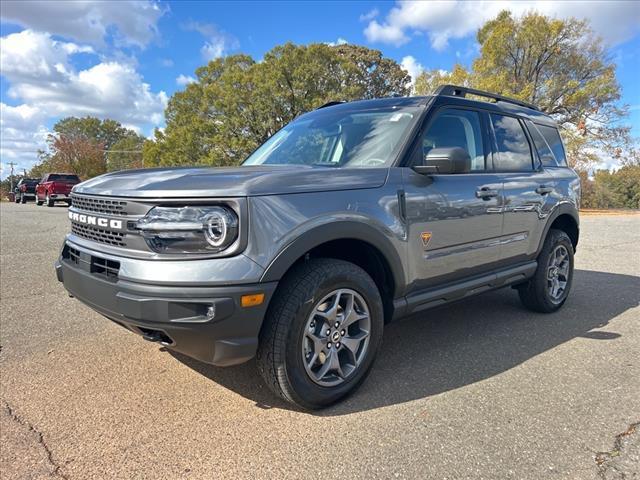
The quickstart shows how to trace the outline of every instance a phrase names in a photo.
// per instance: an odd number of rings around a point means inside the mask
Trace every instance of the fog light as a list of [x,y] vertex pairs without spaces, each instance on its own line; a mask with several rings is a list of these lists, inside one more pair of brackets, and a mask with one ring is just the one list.
[[261,294],[243,295],[241,298],[241,307],[249,307],[261,305],[263,303],[265,295],[264,293],[259,293]]
[[209,321],[214,319],[215,318],[216,310],[215,305],[212,305],[207,308],[206,317]]

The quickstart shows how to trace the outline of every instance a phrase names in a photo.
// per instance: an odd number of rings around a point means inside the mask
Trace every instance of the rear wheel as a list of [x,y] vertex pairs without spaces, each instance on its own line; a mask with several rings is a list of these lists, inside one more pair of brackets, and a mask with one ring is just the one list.
[[555,311],[562,307],[568,297],[572,283],[574,264],[574,250],[570,239],[564,231],[551,229],[548,234],[541,252],[538,258],[538,265],[535,275],[526,283],[519,287],[519,295],[522,302],[526,307],[537,312],[550,313]]
[[258,368],[266,383],[277,395],[290,402],[309,409],[320,408],[332,404],[355,390],[367,376],[382,340],[383,324],[383,306],[378,288],[369,275],[359,267],[348,262],[332,259],[315,259],[296,266],[283,280],[270,306],[261,335],[257,358]]

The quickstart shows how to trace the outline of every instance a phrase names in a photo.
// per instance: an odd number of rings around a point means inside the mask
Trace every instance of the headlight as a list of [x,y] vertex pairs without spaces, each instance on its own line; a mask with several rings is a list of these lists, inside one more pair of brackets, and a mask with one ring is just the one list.
[[159,253],[216,253],[224,250],[234,243],[238,237],[238,217],[231,209],[220,206],[206,207],[202,205],[192,207],[155,207],[144,217],[136,222],[135,226],[142,234],[150,248]]

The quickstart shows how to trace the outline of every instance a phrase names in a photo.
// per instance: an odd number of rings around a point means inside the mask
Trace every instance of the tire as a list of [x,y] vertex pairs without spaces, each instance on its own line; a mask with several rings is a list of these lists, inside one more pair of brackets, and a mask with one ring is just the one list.
[[36,206],[40,206],[44,203],[40,200],[39,200],[38,196],[36,194],[35,202]]
[[53,207],[55,202],[54,200],[50,198],[48,193],[47,193],[45,198],[45,202],[48,208],[49,207]]
[[[331,405],[354,391],[364,381],[370,370],[382,340],[384,319],[382,301],[376,284],[364,270],[354,264],[341,260],[320,258],[307,261],[296,266],[285,276],[271,302],[262,328],[257,355],[258,370],[268,386],[276,395],[289,402],[307,409],[317,409]],[[355,317],[340,315],[336,319],[343,322],[340,327],[330,326],[323,314],[319,314],[319,308],[325,305],[348,302],[351,297],[355,306]],[[312,377],[320,374],[327,361],[331,364],[335,358],[339,362],[343,378],[336,372],[329,373],[321,379]],[[314,327],[319,331],[317,337],[318,343],[311,343],[309,336]],[[313,373],[308,365],[316,359],[317,372]],[[336,334],[343,335],[338,342],[330,343]],[[305,345],[312,345],[313,352],[309,351],[305,357]],[[368,329],[368,337],[361,328],[363,322]],[[351,319],[356,317],[362,319],[355,321],[349,325]],[[339,307],[336,311],[353,311]],[[317,356],[319,344],[323,350]],[[332,309],[326,309],[328,317]],[[321,303],[329,296],[327,303]]]
[[[546,238],[541,252],[538,257],[538,266],[533,277],[518,288],[520,299],[524,306],[531,310],[542,313],[553,313],[562,307],[568,297],[572,284],[574,265],[574,250],[570,239],[564,231],[551,229]],[[557,295],[554,295],[554,277],[560,286],[565,283],[561,290],[556,291]],[[561,268],[554,266],[562,256],[566,254],[566,263],[560,263]]]
[[20,202],[22,204],[26,204],[27,202],[27,200],[25,196],[23,195],[21,195]]
[[14,200],[14,202],[17,203],[15,204],[20,203],[20,196],[16,194]]

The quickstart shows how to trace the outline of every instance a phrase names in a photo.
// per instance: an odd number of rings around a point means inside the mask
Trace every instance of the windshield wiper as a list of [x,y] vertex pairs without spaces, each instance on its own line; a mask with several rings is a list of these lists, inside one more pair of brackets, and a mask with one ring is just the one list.
[[340,164],[339,163],[331,162],[314,162],[316,163],[312,163],[311,166],[318,167],[326,167],[339,168],[340,166]]

